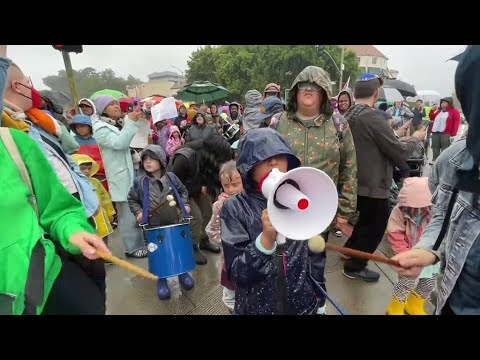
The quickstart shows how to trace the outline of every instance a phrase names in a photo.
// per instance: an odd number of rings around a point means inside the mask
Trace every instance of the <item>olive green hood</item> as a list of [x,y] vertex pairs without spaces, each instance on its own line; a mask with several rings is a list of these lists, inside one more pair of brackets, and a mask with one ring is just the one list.
[[297,85],[298,83],[307,81],[310,82],[315,83],[321,87],[325,92],[327,96],[327,100],[325,98],[321,107],[321,113],[331,114],[333,110],[332,109],[330,104],[330,100],[332,97],[332,90],[331,81],[329,76],[327,72],[321,68],[316,66],[308,66],[297,76],[293,82],[289,93],[289,97],[287,105],[287,110],[290,112],[295,112],[297,108],[296,99]]

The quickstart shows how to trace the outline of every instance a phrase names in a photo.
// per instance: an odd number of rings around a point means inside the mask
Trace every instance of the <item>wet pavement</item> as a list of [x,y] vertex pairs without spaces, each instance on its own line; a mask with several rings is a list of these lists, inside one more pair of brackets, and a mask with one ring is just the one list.
[[[114,315],[228,315],[227,309],[221,301],[222,291],[219,281],[221,258],[218,254],[205,253],[209,262],[203,266],[197,266],[192,275],[196,283],[195,288],[189,291],[183,290],[176,279],[168,280],[172,296],[171,300],[159,300],[156,294],[156,282],[142,278],[115,265],[107,265],[107,314]],[[397,278],[396,274],[388,265],[370,262],[369,268],[381,274],[379,281],[375,283],[369,283],[359,280],[348,279],[342,274],[343,262],[338,253],[329,251],[327,255],[327,264],[326,268],[327,288],[330,295],[348,314],[361,315],[379,315],[384,314],[392,293],[392,287]],[[110,238],[109,244],[114,255],[124,258],[123,249],[118,233],[116,231]],[[382,254],[390,258],[393,254],[385,238],[377,249],[377,254]],[[336,244],[343,245],[346,239],[336,237],[330,233],[329,241]],[[133,263],[147,269],[147,259],[128,259]],[[331,304],[327,304],[327,315],[335,315],[339,313]],[[427,312],[431,314],[434,308],[429,302],[426,306]],[[427,161],[424,171],[424,176],[428,176],[430,169]],[[466,127],[462,127],[458,134],[462,134]],[[432,158],[430,149],[428,158]]]
[[[197,266],[192,275],[196,283],[195,288],[189,291],[183,290],[176,279],[170,279],[169,283],[172,296],[171,300],[159,300],[156,294],[156,283],[138,276],[114,265],[107,265],[107,313],[113,315],[228,315],[228,311],[221,301],[222,291],[219,281],[221,262],[221,255],[206,253],[208,264],[201,266]],[[359,280],[348,279],[342,274],[343,266],[343,261],[338,253],[328,251],[327,256],[326,276],[329,295],[349,314],[362,315],[383,315],[391,297],[392,286],[396,278],[396,273],[387,265],[371,262],[369,266],[372,270],[380,272],[381,276],[379,281],[375,283],[369,283]],[[110,242],[114,255],[124,258],[119,238],[115,233]],[[391,256],[391,251],[387,242],[383,241],[376,253]],[[337,238],[331,233],[328,241],[342,246],[346,238]],[[128,259],[133,263],[147,269],[147,259]],[[339,314],[332,304],[327,304],[327,315]],[[431,313],[434,306],[429,306]]]

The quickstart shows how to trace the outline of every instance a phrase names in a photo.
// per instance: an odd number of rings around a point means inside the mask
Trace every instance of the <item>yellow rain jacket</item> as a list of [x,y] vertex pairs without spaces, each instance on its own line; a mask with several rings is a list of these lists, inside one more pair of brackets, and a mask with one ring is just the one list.
[[82,154],[74,154],[72,157],[78,165],[86,163],[92,163],[92,168],[90,174],[90,181],[96,192],[100,204],[100,208],[98,212],[94,217],[96,225],[96,233],[102,238],[112,233],[113,229],[110,222],[110,218],[116,213],[113,206],[110,195],[105,189],[99,180],[93,177],[99,169],[99,165],[90,156]]

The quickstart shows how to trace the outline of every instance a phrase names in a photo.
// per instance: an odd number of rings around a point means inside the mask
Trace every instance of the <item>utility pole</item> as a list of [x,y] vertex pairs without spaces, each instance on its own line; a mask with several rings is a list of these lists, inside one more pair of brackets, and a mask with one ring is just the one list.
[[67,77],[70,89],[74,104],[75,109],[77,114],[79,113],[78,102],[78,95],[75,82],[74,79],[73,70],[71,62],[69,53],[62,50],[62,54],[64,62]]
[[79,113],[78,102],[78,95],[74,79],[73,70],[69,54],[70,52],[81,53],[83,52],[83,45],[52,45],[55,50],[61,51],[65,67],[67,78],[73,100],[76,113]]
[[343,86],[343,72],[345,67],[344,64],[344,57],[345,49],[342,45],[341,47],[341,56],[340,73],[339,91],[339,92],[342,90]]

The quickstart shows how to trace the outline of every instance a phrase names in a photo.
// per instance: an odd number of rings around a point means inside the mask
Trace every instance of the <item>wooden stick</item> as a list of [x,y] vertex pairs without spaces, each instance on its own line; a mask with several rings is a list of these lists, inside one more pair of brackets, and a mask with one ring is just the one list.
[[365,252],[344,247],[330,243],[325,243],[326,249],[342,253],[349,256],[360,258],[395,266],[400,267],[398,261]]
[[111,262],[127,270],[135,273],[147,279],[153,280],[154,281],[158,281],[158,276],[155,275],[139,267],[119,258],[112,255],[99,250],[97,250],[97,255],[103,259]]
[[166,200],[160,204],[156,207],[154,208],[150,211],[149,212],[148,216],[150,217],[158,210],[163,206],[168,203],[170,202],[167,200]]

